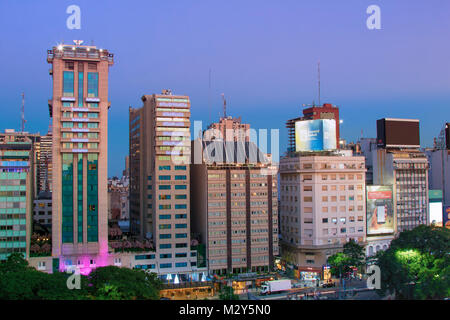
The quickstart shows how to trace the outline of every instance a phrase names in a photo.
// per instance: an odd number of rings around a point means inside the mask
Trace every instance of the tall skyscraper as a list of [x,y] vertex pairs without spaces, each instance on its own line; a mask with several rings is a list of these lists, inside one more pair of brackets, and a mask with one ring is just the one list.
[[32,222],[33,202],[35,180],[34,169],[34,161],[33,140],[25,133],[7,129],[5,132],[0,134],[0,261],[6,259],[12,252],[18,252],[23,254],[25,258],[29,258],[30,239]]
[[[279,254],[278,241],[278,192],[277,175],[266,155],[261,152],[253,142],[231,140],[225,143],[220,140],[208,141],[194,140],[194,151],[203,154],[201,163],[195,163],[193,158],[191,166],[191,224],[193,232],[200,235],[200,243],[205,244],[209,273],[216,274],[268,271],[274,266],[274,256]],[[219,150],[226,148],[227,151],[233,150],[235,156],[227,161],[225,154]],[[218,159],[217,154],[222,154],[225,159]]]
[[190,245],[190,173],[189,169],[190,153],[190,102],[188,96],[173,95],[170,90],[164,90],[161,94],[145,95],[141,98],[144,104],[140,109],[130,109],[130,229],[133,234],[141,238],[152,239],[156,250],[156,254],[159,260],[156,272],[162,274],[177,272],[185,274],[192,270],[196,257],[191,258]]
[[73,45],[61,44],[47,51],[47,61],[53,66],[50,70],[53,80],[53,96],[49,103],[53,131],[52,144],[52,181],[53,189],[52,256],[59,259],[60,271],[75,265],[81,268],[89,268],[106,264],[105,256],[108,251],[107,216],[107,178],[108,110],[110,106],[108,99],[108,71],[113,62],[113,55],[106,50],[92,46],[82,45],[82,41],[75,40]]

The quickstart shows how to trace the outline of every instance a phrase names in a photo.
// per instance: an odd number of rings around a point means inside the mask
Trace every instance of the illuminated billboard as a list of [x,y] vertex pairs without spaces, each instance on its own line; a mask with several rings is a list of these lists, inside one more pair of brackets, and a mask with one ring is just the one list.
[[444,209],[443,222],[444,226],[448,229],[450,229],[450,206],[445,206]]
[[297,121],[295,124],[295,139],[296,151],[317,151],[334,150],[337,148],[336,143],[336,121],[333,119],[320,119],[316,120],[311,120]]
[[442,190],[429,190],[429,220],[430,224],[432,224],[436,226],[442,227],[443,223],[443,205],[442,201],[443,195]]
[[392,186],[366,186],[367,193],[366,195],[367,225],[367,235],[392,234],[395,230],[395,225],[393,205],[393,195]]

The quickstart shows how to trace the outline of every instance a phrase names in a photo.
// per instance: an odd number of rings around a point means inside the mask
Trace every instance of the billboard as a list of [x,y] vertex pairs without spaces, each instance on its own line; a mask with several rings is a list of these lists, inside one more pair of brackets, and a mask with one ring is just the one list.
[[384,147],[420,147],[419,120],[409,119],[390,119],[384,118],[377,121],[377,142],[379,146]]
[[392,186],[366,186],[367,193],[366,195],[367,225],[367,235],[390,234],[394,233],[395,223],[393,205],[393,195]]
[[318,151],[333,150],[337,148],[336,143],[336,121],[333,119],[319,119],[317,120],[303,120],[295,122],[295,139],[296,151]]
[[447,229],[450,229],[450,206],[444,206],[443,224]]
[[434,224],[436,226],[442,227],[443,223],[443,205],[442,201],[443,197],[443,193],[442,190],[429,190],[429,220],[430,224]]

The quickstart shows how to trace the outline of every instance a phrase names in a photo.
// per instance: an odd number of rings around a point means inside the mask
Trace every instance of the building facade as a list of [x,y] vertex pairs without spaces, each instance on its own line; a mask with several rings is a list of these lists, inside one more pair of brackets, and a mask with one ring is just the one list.
[[32,222],[33,203],[35,178],[34,165],[34,142],[26,133],[16,132],[13,130],[8,130],[0,134],[0,261],[7,259],[10,253],[17,252],[22,253],[25,258],[29,258],[30,241]]
[[190,103],[189,96],[173,95],[170,90],[164,90],[162,94],[145,95],[142,97],[143,105],[140,109],[130,109],[130,228],[133,235],[145,239],[151,239],[155,247],[158,261],[155,271],[160,275],[175,273],[185,275],[196,270],[196,251],[191,251],[190,226],[190,170],[189,166],[190,156]]
[[413,229],[422,224],[428,224],[428,209],[429,205],[428,200],[428,161],[425,154],[417,149],[388,149],[380,148],[372,152],[373,174],[373,185],[389,185],[393,186],[394,200],[394,215],[396,218],[396,233]]
[[50,231],[52,227],[52,202],[51,193],[43,191],[39,193],[38,198],[33,201],[34,208],[33,209],[33,220],[38,223],[45,227]]
[[82,41],[75,41],[74,45],[61,44],[48,50],[47,60],[51,65],[50,74],[53,80],[53,96],[49,103],[50,116],[52,117],[52,189],[53,205],[52,254],[55,259],[59,259],[60,270],[64,270],[74,265],[88,269],[105,264],[108,250],[107,217],[107,178],[108,110],[110,106],[108,99],[108,76],[109,68],[113,63],[113,55],[106,50],[91,46],[82,45]]
[[300,272],[320,274],[322,268],[327,262],[328,257],[342,250],[344,244],[352,239],[364,245],[366,236],[365,201],[365,164],[364,157],[357,156],[325,155],[304,155],[298,154],[297,156],[283,157],[280,161],[280,225],[282,241],[282,255],[288,256],[290,261],[297,266]]
[[40,148],[39,165],[38,163],[39,169],[39,191],[47,191],[51,192],[52,190],[52,133],[50,130],[48,133],[40,138]]
[[[270,271],[274,264],[274,256],[279,254],[278,239],[278,195],[277,172],[264,154],[251,142],[240,141],[236,142],[232,141],[228,142],[236,152],[241,149],[244,156],[240,162],[238,157],[228,162],[219,163],[217,157],[209,155],[224,147],[223,141],[203,142],[196,140],[193,144],[196,153],[200,151],[203,155],[202,162],[191,164],[191,223],[193,232],[200,236],[199,242],[206,244],[206,251],[209,273],[214,274],[239,273],[246,272]],[[251,154],[256,156],[251,160]]]

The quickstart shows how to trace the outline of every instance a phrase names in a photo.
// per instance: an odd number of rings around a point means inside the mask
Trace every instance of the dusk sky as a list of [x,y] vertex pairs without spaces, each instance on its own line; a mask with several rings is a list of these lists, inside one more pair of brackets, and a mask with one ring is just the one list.
[[[216,121],[222,111],[221,92],[226,94],[228,114],[242,119],[253,128],[280,129],[280,155],[286,150],[287,141],[286,120],[301,115],[302,105],[317,102],[317,61],[321,63],[321,101],[339,106],[342,120],[341,136],[348,141],[355,141],[362,137],[376,137],[376,119],[384,117],[420,119],[421,147],[430,147],[446,121],[450,123],[450,0],[413,1],[401,0],[367,0],[221,1],[174,0],[162,1],[65,1],[1,0],[0,5],[0,103],[1,107],[0,130],[20,128],[21,93],[25,92],[26,131],[46,134],[49,122],[47,101],[52,98],[52,79],[48,72],[51,66],[46,62],[47,50],[61,42],[73,44],[72,40],[79,39],[114,53],[115,63],[110,69],[109,84],[109,175],[121,175],[128,150],[128,106],[141,107],[142,94],[160,93],[162,89],[169,88],[176,94],[190,95],[193,120],[202,120],[205,127],[211,120]],[[381,30],[368,30],[366,8],[373,3],[381,8]],[[81,7],[81,30],[69,30],[66,25],[68,6],[73,4]],[[208,104],[208,75],[211,68],[211,109]]]

